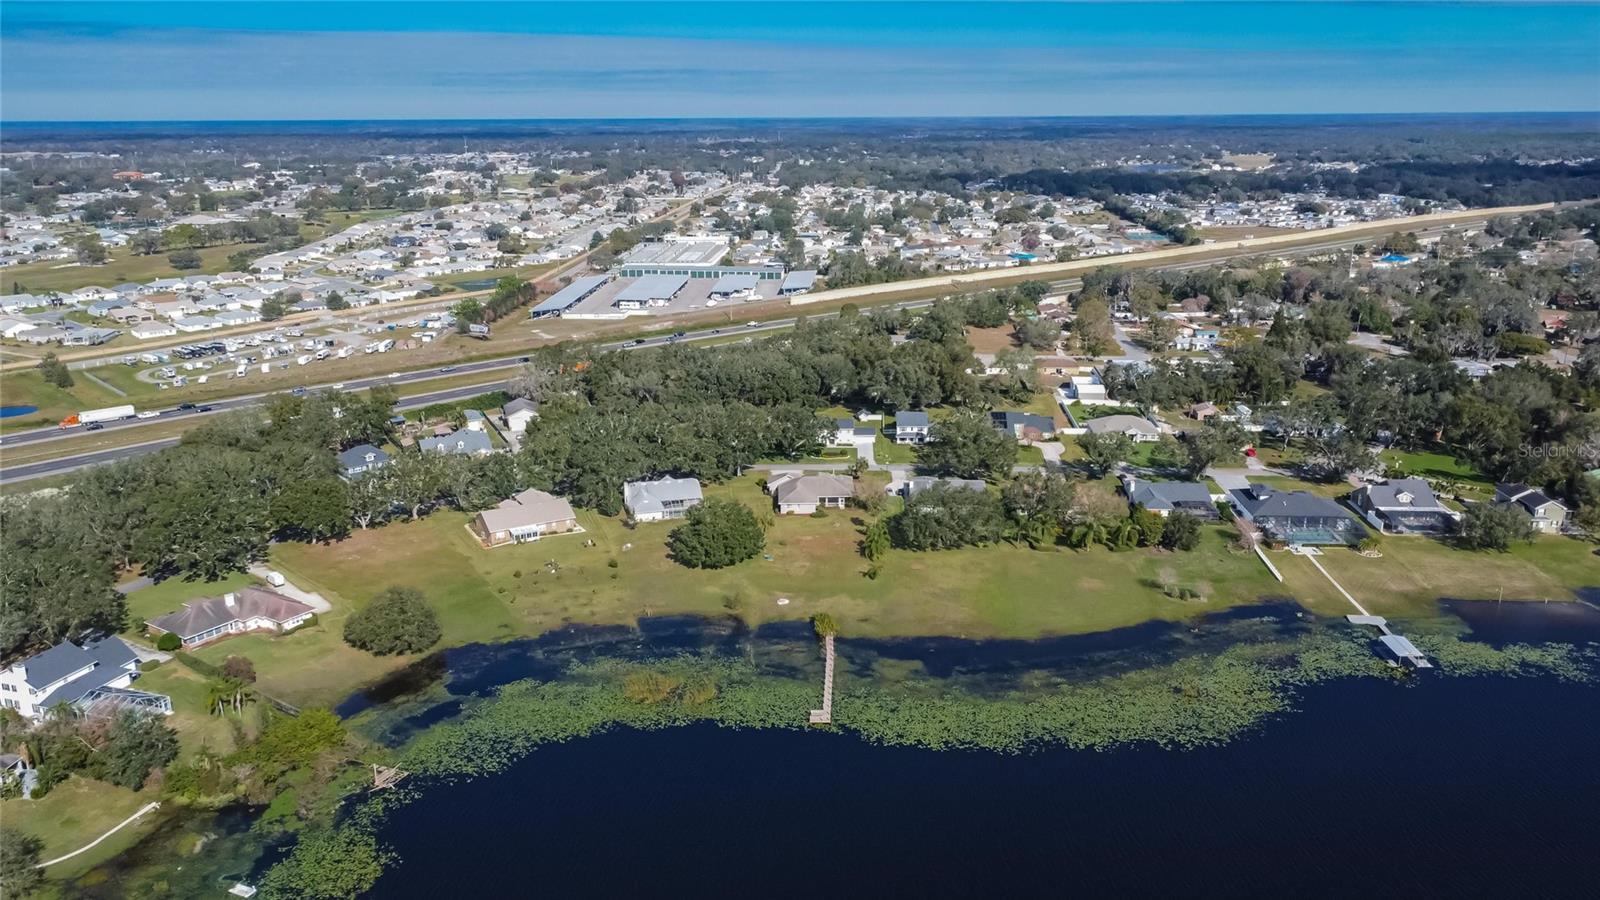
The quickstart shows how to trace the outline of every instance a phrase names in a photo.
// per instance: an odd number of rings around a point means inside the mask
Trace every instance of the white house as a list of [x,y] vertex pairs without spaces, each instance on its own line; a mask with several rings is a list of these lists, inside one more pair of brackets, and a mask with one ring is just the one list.
[[63,703],[82,709],[99,701],[126,702],[170,714],[172,705],[166,696],[129,690],[131,684],[137,676],[138,655],[119,638],[110,637],[103,640],[79,645],[66,641],[0,670],[0,706],[14,709],[25,718],[39,720],[51,708]]
[[147,321],[136,324],[130,328],[130,334],[137,339],[146,340],[173,336],[178,333],[178,328],[167,322]]
[[502,416],[507,428],[512,434],[520,436],[524,434],[529,423],[538,416],[538,406],[532,400],[525,398],[516,398],[505,404],[502,409]]
[[930,421],[927,413],[915,411],[901,411],[896,413],[893,436],[896,444],[913,444],[920,445],[927,441],[930,429]]
[[689,509],[699,504],[703,499],[701,486],[697,479],[665,477],[654,481],[627,482],[624,486],[624,504],[631,519],[636,522],[645,522],[684,517]]

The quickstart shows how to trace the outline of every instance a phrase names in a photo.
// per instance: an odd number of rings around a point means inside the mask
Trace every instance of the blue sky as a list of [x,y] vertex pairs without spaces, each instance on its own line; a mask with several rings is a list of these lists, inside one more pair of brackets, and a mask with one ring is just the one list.
[[0,118],[7,120],[90,120],[768,116],[1092,115],[1600,110],[1600,5],[1575,3],[1311,2],[1064,3],[586,2],[23,2],[0,0]]

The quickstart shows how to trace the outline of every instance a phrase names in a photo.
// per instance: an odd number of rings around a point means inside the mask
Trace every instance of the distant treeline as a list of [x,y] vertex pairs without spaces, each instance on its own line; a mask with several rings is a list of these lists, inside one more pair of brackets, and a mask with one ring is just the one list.
[[1286,173],[1184,172],[1141,172],[1124,169],[1094,169],[1074,171],[1033,170],[1000,178],[1002,186],[1014,190],[1065,196],[1102,197],[1118,194],[1182,194],[1197,198],[1214,197],[1233,199],[1314,190],[1350,198],[1372,197],[1386,193],[1433,201],[1455,200],[1472,207],[1512,205],[1578,200],[1600,196],[1600,161],[1566,164],[1526,165],[1507,158],[1474,162],[1393,162],[1374,165],[1355,172],[1339,169],[1297,171]]

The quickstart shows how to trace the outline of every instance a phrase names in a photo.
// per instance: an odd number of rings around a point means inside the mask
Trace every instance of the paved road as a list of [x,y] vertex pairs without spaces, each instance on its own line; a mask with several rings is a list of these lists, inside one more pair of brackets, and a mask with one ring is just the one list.
[[[178,439],[167,439],[15,466],[0,466],[0,484],[60,474],[173,446]],[[524,356],[511,356],[419,371],[308,385],[307,390],[338,388],[355,391],[385,383],[400,386],[446,375],[506,373],[519,367]],[[1359,243],[1372,243],[1371,235],[1295,247],[1242,250],[1221,257],[1149,267],[1169,271],[1186,271],[1214,266],[1232,257],[1269,256],[1287,258],[1348,248]],[[263,398],[282,391],[273,391],[219,400],[190,409],[171,407],[155,410],[155,417],[103,423],[104,430],[134,429],[142,425],[176,418],[209,415],[258,404]],[[686,333],[681,341],[724,339],[730,335],[762,333],[791,328],[802,315],[762,322],[757,327],[725,327],[701,329]],[[498,385],[497,381],[486,378],[482,383],[403,398],[398,408],[409,409],[436,403],[467,399]],[[6,434],[3,448],[52,441],[84,433],[84,429],[43,428]],[[674,341],[669,335],[599,344],[600,349],[630,350],[658,347]],[[912,309],[932,306],[932,298],[894,303],[891,308]],[[1077,276],[1050,282],[1055,291],[1072,289],[1082,283]],[[1452,229],[1440,226],[1417,230],[1419,238],[1441,234]],[[1123,347],[1132,359],[1148,356],[1129,341]],[[959,293],[981,290],[981,286],[960,286]],[[1457,228],[1471,228],[1478,222],[1457,223]],[[803,315],[819,316],[832,314],[820,311]],[[1110,257],[1108,263],[1121,261]],[[1119,334],[1119,344],[1126,337]]]

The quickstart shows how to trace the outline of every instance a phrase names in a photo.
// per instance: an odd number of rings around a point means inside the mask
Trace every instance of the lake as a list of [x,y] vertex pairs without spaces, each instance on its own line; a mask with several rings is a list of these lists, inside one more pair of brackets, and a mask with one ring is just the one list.
[[[1143,746],[1097,752],[1050,748],[1020,755],[878,746],[851,734],[796,730],[734,730],[706,723],[644,731],[620,727],[584,739],[541,747],[499,774],[423,789],[419,799],[391,811],[378,834],[401,858],[374,888],[377,897],[502,896],[533,890],[559,896],[785,896],[827,890],[852,895],[963,897],[1020,894],[1257,896],[1286,895],[1571,896],[1588,890],[1584,863],[1600,836],[1599,685],[1554,679],[1428,675],[1405,679],[1344,678],[1303,688],[1293,706],[1225,745],[1179,751]],[[345,710],[397,715],[368,732],[392,742],[459,714],[468,697],[520,676],[550,677],[568,663],[600,658],[648,659],[675,652],[754,654],[764,668],[807,675],[816,642],[791,623],[747,632],[732,623],[675,618],[644,621],[640,629],[571,629],[535,640],[453,649],[410,673],[411,682],[351,698]],[[1306,634],[1313,625],[1293,603],[1279,603],[1176,623],[1040,641],[840,640],[842,664],[853,678],[912,662],[930,678],[991,685],[1046,670],[1078,680],[1215,652],[1228,643],[1282,641]],[[1442,609],[1488,646],[1547,639],[1589,646],[1600,639],[1600,611],[1581,605],[1446,603]]]
[[19,416],[28,415],[37,412],[39,408],[33,405],[8,405],[6,406],[0,406],[0,418],[9,418]]
[[945,897],[1026,895],[1133,896],[1579,896],[1591,888],[1588,862],[1600,833],[1600,773],[1592,756],[1600,741],[1600,687],[1529,678],[1428,678],[1405,683],[1350,679],[1308,690],[1296,711],[1227,746],[1185,752],[1139,749],[1099,752],[1050,751],[1021,756],[876,747],[846,735],[798,731],[732,731],[705,724],[651,732],[624,730],[538,750],[502,774],[437,789],[392,813],[380,835],[403,860],[378,881],[373,896],[391,898],[516,895],[745,897],[815,894]]

